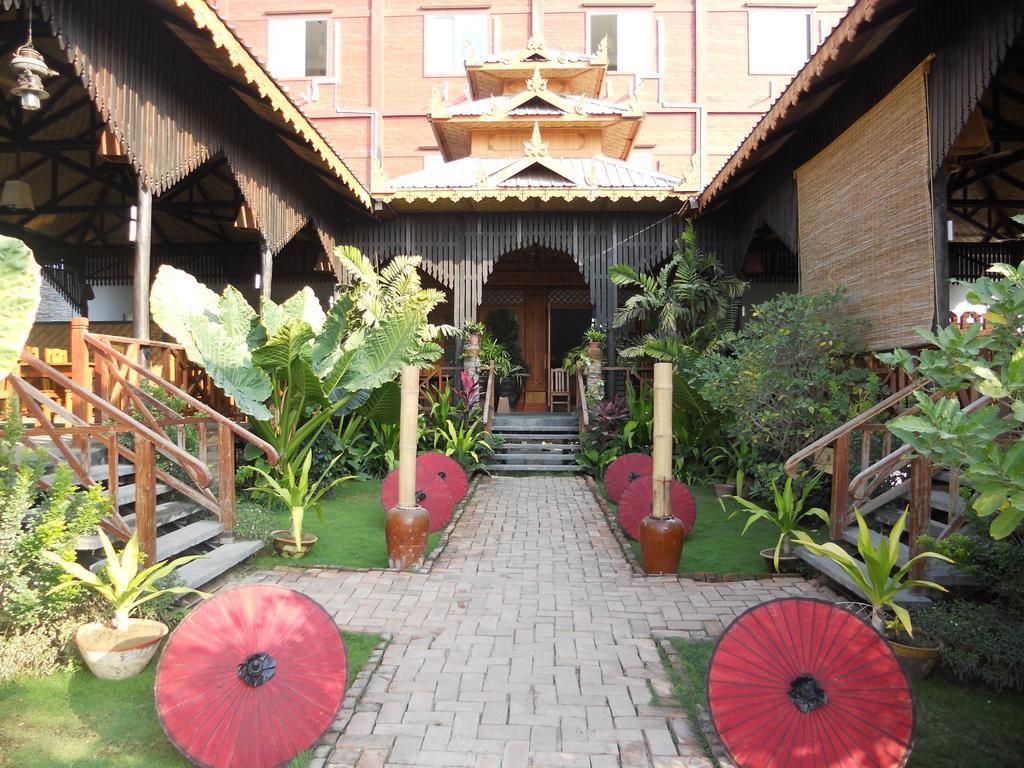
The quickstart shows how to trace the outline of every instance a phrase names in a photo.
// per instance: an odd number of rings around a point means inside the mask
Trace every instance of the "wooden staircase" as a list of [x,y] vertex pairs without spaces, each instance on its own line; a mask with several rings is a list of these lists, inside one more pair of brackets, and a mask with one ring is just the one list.
[[[189,368],[182,349],[176,345],[88,333],[88,322],[79,318],[72,322],[71,376],[29,354],[22,356],[18,369],[8,377],[6,395],[18,395],[24,427],[22,441],[28,449],[45,450],[50,469],[39,482],[45,489],[54,479],[53,469],[59,461],[69,465],[79,486],[100,485],[111,500],[111,515],[100,523],[106,533],[125,542],[137,531],[140,548],[151,562],[185,554],[203,554],[177,571],[177,577],[190,587],[201,587],[263,548],[261,542],[235,540],[235,441],[249,442],[261,450],[272,465],[278,458],[273,448],[223,413],[231,404],[200,371]],[[79,560],[95,568],[104,564],[98,535],[80,537]]]
[[[832,478],[830,538],[844,544],[855,556],[858,531],[853,510],[858,509],[868,522],[874,543],[886,542],[893,526],[904,511],[908,512],[907,526],[899,545],[899,564],[903,564],[923,550],[918,538],[926,534],[940,541],[959,529],[963,522],[964,501],[961,497],[958,472],[933,466],[926,458],[914,455],[909,445],[899,444],[886,427],[892,418],[918,410],[913,395],[924,383],[920,380],[909,382],[889,397],[793,455],[786,464],[786,473],[793,476],[806,461],[830,467]],[[913,566],[912,577],[927,579],[946,586],[971,584],[970,578],[950,564],[926,558]],[[863,598],[853,581],[831,560],[796,546],[793,551],[803,560],[847,590]],[[964,410],[969,411],[985,405],[989,400],[971,391],[960,394]],[[896,602],[907,605],[930,604],[928,595],[906,590]]]

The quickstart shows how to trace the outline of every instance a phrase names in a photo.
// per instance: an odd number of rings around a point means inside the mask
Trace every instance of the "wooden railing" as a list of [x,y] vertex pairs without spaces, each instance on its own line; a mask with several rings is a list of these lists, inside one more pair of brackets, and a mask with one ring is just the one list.
[[436,392],[444,392],[454,384],[463,368],[459,366],[451,366],[436,365],[429,367],[425,367],[420,370],[420,400],[421,404],[425,403],[427,394],[432,386]]
[[578,420],[579,432],[581,436],[587,432],[589,428],[589,414],[587,406],[586,393],[586,388],[582,371],[578,368],[576,372],[576,377],[578,400]]
[[487,384],[482,404],[483,414],[483,421],[485,429],[489,432],[492,430],[495,408],[495,401],[497,382],[496,383],[495,365],[492,360],[488,367]]

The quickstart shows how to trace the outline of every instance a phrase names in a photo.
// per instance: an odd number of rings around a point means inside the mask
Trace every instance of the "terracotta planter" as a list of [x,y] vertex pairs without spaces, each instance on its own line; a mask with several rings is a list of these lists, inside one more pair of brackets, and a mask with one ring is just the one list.
[[295,540],[292,531],[288,530],[277,530],[272,532],[273,543],[276,552],[281,556],[293,559],[304,557],[318,540],[318,536],[305,532],[302,533],[302,552],[296,552]]
[[479,346],[480,336],[478,333],[470,333],[469,336],[469,340],[468,342],[470,346]]
[[143,671],[157,651],[160,641],[168,634],[168,627],[161,622],[134,618],[128,620],[128,628],[119,631],[104,623],[94,622],[80,626],[75,635],[75,642],[81,656],[89,669],[96,677],[106,680],[119,680],[135,676]]
[[597,341],[589,341],[588,343],[587,350],[588,356],[594,359],[601,359],[602,355],[601,350],[601,342]]
[[735,484],[723,483],[717,483],[713,485],[717,498],[722,498],[736,494],[737,487]]
[[942,642],[918,631],[912,639],[901,633],[897,638],[887,637],[890,646],[897,657],[907,677],[912,683],[925,679],[930,673],[939,659],[943,646]]
[[685,536],[684,523],[677,518],[672,517],[661,519],[649,515],[640,522],[638,539],[640,544],[642,563],[645,574],[673,574],[677,573]]
[[768,548],[760,551],[760,554],[765,561],[767,565],[769,572],[775,572],[789,574],[798,573],[800,558],[794,554],[788,554],[780,552],[778,570],[776,571],[774,563],[774,548]]
[[397,506],[386,512],[385,529],[389,564],[389,568],[400,569],[416,568],[421,562],[424,556],[429,534],[429,515],[426,509],[419,507],[407,507]]

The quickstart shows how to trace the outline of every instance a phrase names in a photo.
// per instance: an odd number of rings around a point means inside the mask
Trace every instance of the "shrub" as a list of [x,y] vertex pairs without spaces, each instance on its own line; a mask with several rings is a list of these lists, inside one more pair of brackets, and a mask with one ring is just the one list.
[[702,396],[714,410],[726,416],[725,433],[733,440],[748,443],[751,449],[750,469],[753,476],[752,496],[767,496],[771,482],[781,481],[784,462],[796,451],[841,424],[877,399],[878,381],[874,374],[853,364],[863,323],[841,314],[842,289],[815,295],[783,294],[754,308],[751,318],[735,337],[733,354],[712,353],[699,361]]
[[[267,544],[271,539],[271,533],[278,528],[275,521],[275,506],[268,502],[257,503],[249,500],[239,499],[236,503],[236,512],[235,535],[239,538],[246,540],[256,540]],[[283,504],[277,508],[284,509]]]

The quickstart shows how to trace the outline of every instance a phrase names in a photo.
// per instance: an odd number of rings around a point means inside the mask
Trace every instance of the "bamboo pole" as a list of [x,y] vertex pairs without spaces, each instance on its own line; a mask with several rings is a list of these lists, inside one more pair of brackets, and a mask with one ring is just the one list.
[[653,452],[653,502],[652,517],[666,519],[671,516],[670,501],[671,468],[672,460],[672,377],[673,365],[669,363],[655,363],[654,368]]
[[418,426],[419,371],[416,366],[406,366],[402,368],[401,381],[400,437],[399,460],[399,489],[398,506],[410,508],[416,507],[416,462]]

